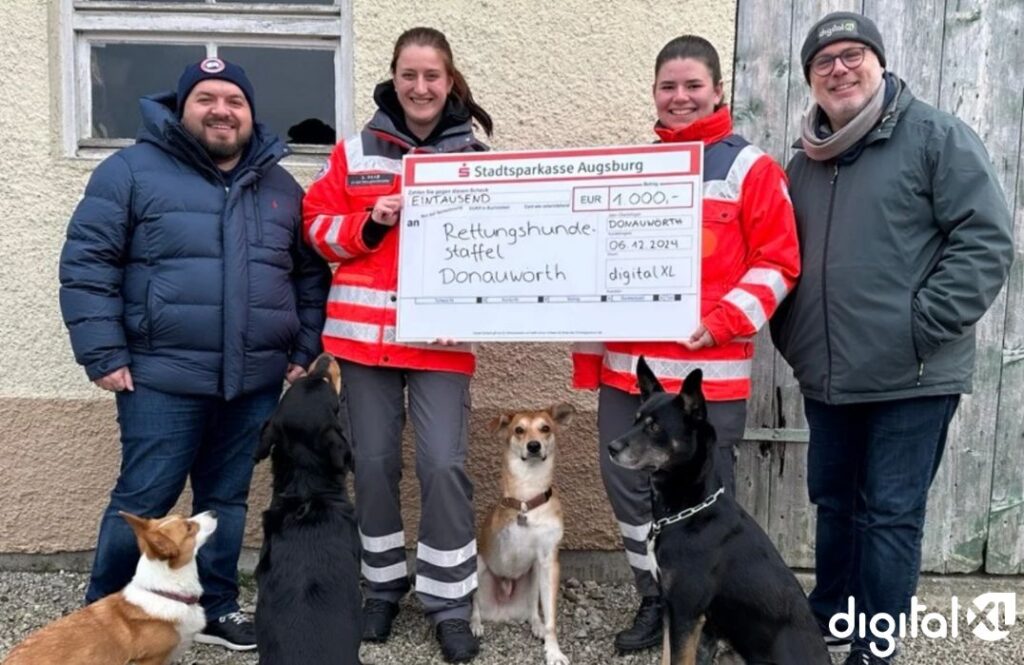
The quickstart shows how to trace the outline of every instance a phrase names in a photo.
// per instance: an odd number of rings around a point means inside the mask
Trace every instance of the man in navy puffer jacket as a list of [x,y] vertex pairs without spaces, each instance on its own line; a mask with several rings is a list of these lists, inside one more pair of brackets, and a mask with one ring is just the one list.
[[143,122],[136,145],[119,151],[97,167],[71,220],[60,264],[60,303],[75,355],[94,384],[116,393],[122,450],[121,472],[102,519],[87,603],[119,590],[130,580],[139,554],[133,533],[117,513],[122,510],[146,516],[161,516],[171,509],[190,478],[195,512],[215,510],[220,518],[217,534],[198,556],[207,626],[196,640],[242,650],[256,648],[252,623],[237,610],[237,563],[242,541],[253,453],[260,427],[275,406],[284,380],[296,380],[319,351],[329,277],[327,266],[301,240],[301,188],[277,162],[289,152],[282,141],[254,122],[253,88],[240,66],[210,57],[185,69],[176,92],[141,99]]

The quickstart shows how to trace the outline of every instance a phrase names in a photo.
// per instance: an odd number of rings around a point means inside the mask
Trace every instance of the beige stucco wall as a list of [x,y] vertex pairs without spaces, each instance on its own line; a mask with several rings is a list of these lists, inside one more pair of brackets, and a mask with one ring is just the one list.
[[[0,4],[0,23],[9,37],[0,41],[0,58],[7,64],[0,79],[0,363],[0,552],[54,552],[92,549],[97,521],[117,472],[118,446],[112,399],[90,385],[72,357],[57,303],[57,263],[67,220],[96,161],[62,155],[60,79],[65,64],[60,58],[58,0],[7,0]],[[354,108],[358,125],[373,111],[370,91],[386,73],[395,36],[404,28],[425,23],[445,31],[477,100],[493,115],[497,129],[491,143],[498,150],[649,142],[653,116],[650,92],[654,56],[665,41],[684,32],[699,32],[717,45],[727,70],[733,56],[735,0],[641,1],[579,0],[506,2],[498,0],[354,0],[355,71]],[[497,473],[496,444],[486,433],[485,423],[503,409],[571,400],[582,412],[562,443],[557,481],[569,516],[565,547],[584,549],[616,547],[617,537],[597,472],[593,395],[570,393],[567,348],[559,345],[491,345],[483,349],[473,387],[474,408],[471,465],[480,507],[493,500]],[[255,516],[268,500],[266,469],[259,469],[254,481],[249,544],[256,542]],[[406,534],[415,535],[416,495],[411,463],[406,466]],[[317,167],[309,165],[291,168],[301,182],[308,182]]]

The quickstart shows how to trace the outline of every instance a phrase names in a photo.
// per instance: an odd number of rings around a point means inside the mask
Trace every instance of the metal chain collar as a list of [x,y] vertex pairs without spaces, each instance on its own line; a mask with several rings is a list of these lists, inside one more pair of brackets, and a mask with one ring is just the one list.
[[670,517],[659,519],[652,524],[648,537],[649,540],[653,540],[665,527],[687,519],[714,504],[717,500],[724,492],[724,487],[718,489],[715,493],[711,495],[700,504],[686,509]]

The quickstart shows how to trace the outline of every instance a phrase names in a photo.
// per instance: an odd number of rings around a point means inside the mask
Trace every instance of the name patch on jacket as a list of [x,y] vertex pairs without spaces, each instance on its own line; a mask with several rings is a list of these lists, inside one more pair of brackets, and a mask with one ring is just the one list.
[[397,175],[392,173],[351,173],[347,175],[347,185],[351,188],[377,186],[390,186],[394,184]]

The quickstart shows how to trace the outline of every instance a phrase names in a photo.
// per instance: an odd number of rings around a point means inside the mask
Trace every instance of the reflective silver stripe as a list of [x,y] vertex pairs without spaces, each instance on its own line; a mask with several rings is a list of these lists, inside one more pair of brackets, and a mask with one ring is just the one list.
[[653,570],[650,559],[647,555],[635,553],[627,550],[626,553],[629,564],[633,568],[650,572]]
[[739,152],[733,162],[725,179],[721,180],[712,180],[704,182],[704,198],[723,200],[733,202],[739,201],[743,181],[753,164],[765,153],[754,145],[748,145]]
[[[661,359],[646,357],[647,364],[658,377],[667,378],[684,379],[692,370],[700,368],[703,372],[705,380],[726,380],[749,379],[751,369],[751,360],[683,360]],[[604,365],[613,371],[635,373],[637,356],[609,351],[605,355]]]
[[370,566],[364,561],[361,565],[362,574],[368,581],[379,583],[385,583],[408,576],[407,565],[405,561],[384,567],[376,567]]
[[418,543],[417,550],[417,559],[421,560],[436,566],[448,568],[454,567],[465,562],[475,556],[477,552],[477,546],[475,538],[462,548],[451,550],[439,550],[426,545],[422,543]]
[[328,247],[341,258],[350,258],[352,254],[344,250],[340,244],[338,239],[343,222],[343,218],[339,216],[319,215],[311,225],[308,235],[308,240],[314,247],[319,246],[317,236],[324,225],[328,224],[330,225],[321,242]]
[[571,352],[577,354],[596,355],[603,356],[605,349],[605,345],[602,343],[580,342],[571,344]]
[[734,288],[723,297],[723,300],[732,304],[742,311],[753,327],[755,331],[760,329],[767,320],[767,314],[761,301],[754,295],[742,289]]
[[[461,343],[453,345],[448,345],[407,342],[400,342],[403,346],[433,351],[450,351],[468,353],[474,353],[474,345],[471,343]],[[384,326],[383,341],[386,343],[398,343],[396,337],[397,332],[395,326]]]
[[636,541],[642,542],[646,540],[651,526],[651,521],[640,525],[633,525],[620,521],[618,523],[621,534],[626,538]]
[[396,303],[392,300],[393,292],[343,284],[338,284],[331,287],[329,295],[329,302],[353,304],[370,307],[395,309]]
[[363,550],[372,553],[380,553],[399,548],[404,548],[405,541],[404,532],[401,531],[378,537],[372,537],[366,536],[360,529],[359,534]]
[[375,343],[379,340],[380,330],[380,326],[375,324],[370,324],[356,323],[328,317],[323,330],[325,336],[342,339],[347,339],[369,343]]
[[329,217],[325,215],[318,215],[311,224],[307,235],[307,239],[310,245],[315,246],[317,245],[316,236],[323,225]]
[[789,291],[785,279],[780,271],[768,268],[750,268],[740,280],[740,283],[760,285],[770,288],[775,298],[776,304],[781,303]]
[[448,583],[441,582],[422,575],[416,575],[416,580],[415,587],[417,592],[431,595],[436,597],[448,599],[459,599],[464,597],[477,588],[477,573],[474,572],[460,582]]
[[345,140],[346,161],[349,173],[361,171],[374,171],[401,174],[402,161],[377,155],[365,155],[363,148],[362,135],[356,135]]

